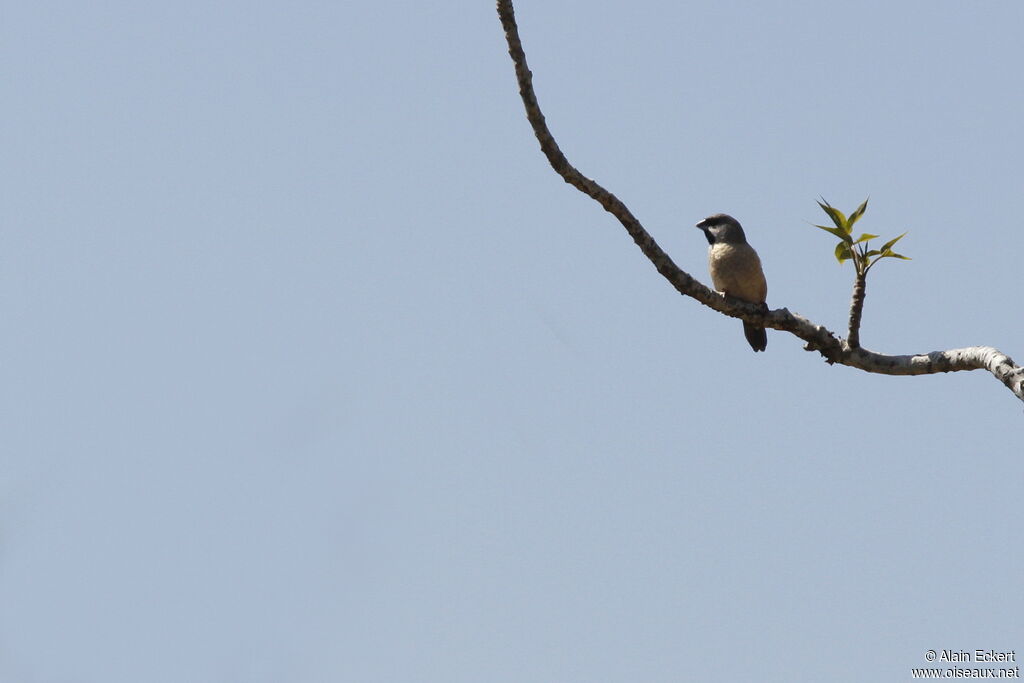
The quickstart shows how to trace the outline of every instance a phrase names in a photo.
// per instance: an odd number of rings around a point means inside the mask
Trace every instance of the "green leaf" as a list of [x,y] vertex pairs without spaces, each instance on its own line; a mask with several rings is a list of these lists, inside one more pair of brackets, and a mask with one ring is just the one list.
[[872,261],[872,265],[883,258],[889,257],[898,258],[904,260],[913,260],[908,257],[898,254],[890,250],[880,254]]
[[873,256],[877,255],[881,253],[880,250],[871,250],[867,252],[866,251],[865,257],[869,258]]
[[852,230],[852,226],[861,218],[861,216],[865,213],[869,199],[865,199],[863,203],[852,213],[850,215],[848,221],[848,225]]
[[821,225],[816,225],[813,227],[817,227],[838,237],[846,243],[852,244],[852,237],[846,232],[839,228],[835,228]]
[[819,206],[827,213],[837,228],[848,234],[850,231],[846,216],[839,210],[829,205],[827,201],[821,200],[823,201],[818,201]]
[[904,233],[884,244],[880,249],[883,253],[891,249],[894,244],[907,234],[905,231]]
[[858,239],[853,243],[856,244],[868,241],[875,238],[879,237],[878,235],[866,233],[862,233]]
[[835,249],[835,256],[841,265],[846,260],[852,259],[853,255],[850,246],[845,242],[839,242]]

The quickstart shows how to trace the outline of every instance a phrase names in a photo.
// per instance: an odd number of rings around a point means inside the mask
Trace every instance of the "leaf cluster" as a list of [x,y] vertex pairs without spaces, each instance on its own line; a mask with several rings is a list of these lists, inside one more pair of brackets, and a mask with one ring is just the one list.
[[854,240],[852,229],[854,224],[865,214],[868,202],[867,198],[849,217],[823,199],[817,203],[833,222],[834,226],[814,225],[840,239],[835,248],[835,256],[840,264],[848,260],[852,260],[858,275],[863,276],[876,263],[883,258],[890,257],[909,261],[910,258],[892,251],[893,245],[908,233],[906,232],[887,242],[877,249],[870,249],[869,241],[880,236],[864,232]]

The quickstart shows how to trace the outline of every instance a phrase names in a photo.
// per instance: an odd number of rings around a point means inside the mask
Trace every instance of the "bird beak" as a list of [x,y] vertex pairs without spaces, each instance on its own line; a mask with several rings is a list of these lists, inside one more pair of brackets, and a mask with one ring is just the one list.
[[699,229],[703,230],[707,228],[706,219],[695,224],[695,226]]

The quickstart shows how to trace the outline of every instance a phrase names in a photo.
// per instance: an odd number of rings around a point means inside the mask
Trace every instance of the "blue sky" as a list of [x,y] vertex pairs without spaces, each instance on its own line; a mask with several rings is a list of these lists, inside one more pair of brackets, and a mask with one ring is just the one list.
[[[605,211],[560,180],[546,164],[526,122],[493,4],[41,2],[10,4],[0,25],[5,73],[2,252],[0,256],[0,679],[19,683],[439,681],[848,681],[909,679],[928,649],[1024,649],[1020,568],[1021,403],[987,373],[892,379],[825,364],[790,335],[770,331],[767,353],[752,354],[738,324],[675,294]],[[982,343],[1024,357],[1019,268],[1024,104],[1021,3],[518,2],[517,15],[541,104],[561,148],[580,169],[619,196],[681,267],[706,282],[706,244],[693,223],[720,210],[738,217],[765,264],[770,302],[842,331],[853,272],[835,263],[816,197],[849,210],[870,194],[863,230],[896,236],[912,262],[882,262],[870,275],[861,342],[875,351],[906,354]]]

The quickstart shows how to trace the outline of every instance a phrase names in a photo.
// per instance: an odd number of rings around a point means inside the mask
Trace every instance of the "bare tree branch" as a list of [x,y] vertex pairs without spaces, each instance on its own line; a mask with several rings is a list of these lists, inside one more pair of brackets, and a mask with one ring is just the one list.
[[847,341],[827,329],[785,309],[763,311],[759,306],[725,296],[708,288],[676,265],[619,199],[596,182],[580,173],[564,156],[547,126],[532,85],[532,78],[518,32],[511,0],[497,0],[497,9],[505,34],[527,116],[543,152],[554,169],[565,181],[596,201],[619,221],[660,274],[679,292],[725,315],[777,330],[787,331],[805,341],[805,350],[819,352],[829,364],[838,363],[873,373],[892,375],[917,375],[980,369],[988,370],[1020,399],[1024,401],[1024,370],[1009,357],[992,347],[971,347],[913,355],[890,356],[869,351]]
[[859,333],[862,316],[863,307],[866,295],[866,273],[857,272],[855,276],[855,280],[848,323],[848,344],[853,348],[860,348]]

